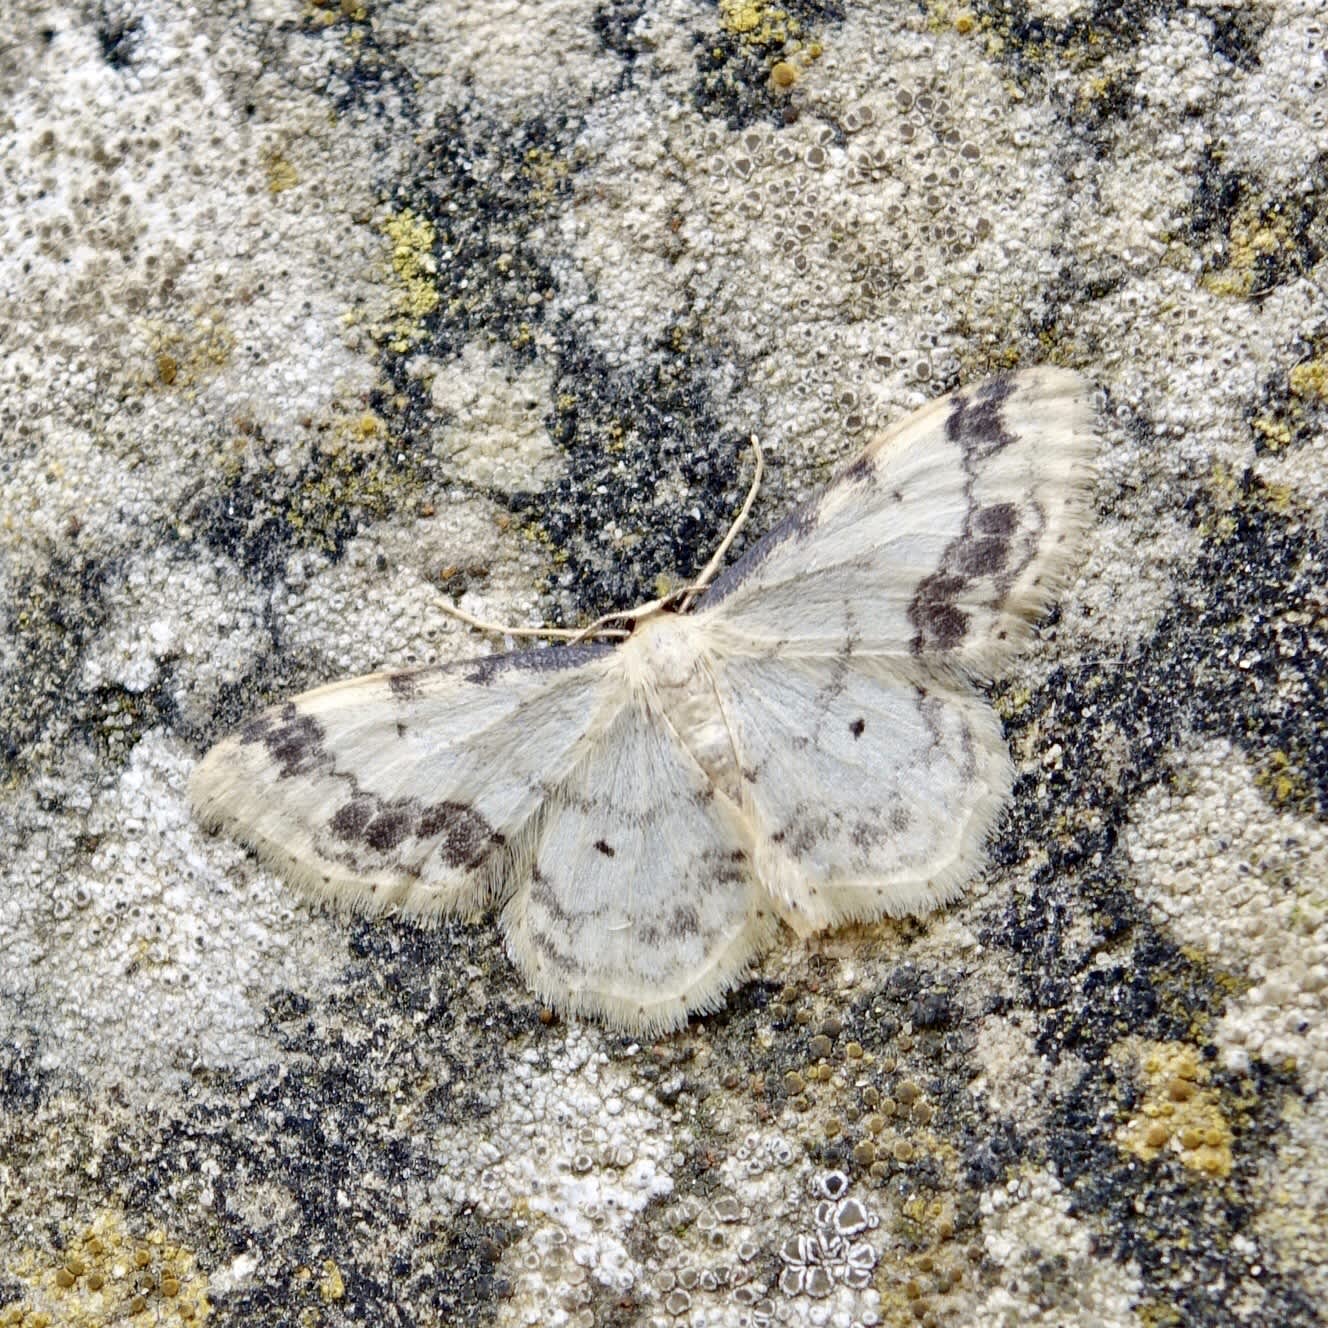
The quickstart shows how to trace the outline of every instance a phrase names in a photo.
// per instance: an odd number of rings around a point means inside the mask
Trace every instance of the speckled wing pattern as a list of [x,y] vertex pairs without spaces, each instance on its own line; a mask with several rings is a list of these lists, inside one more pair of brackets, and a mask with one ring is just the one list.
[[371,675],[318,688],[260,713],[211,749],[191,779],[191,797],[204,824],[225,826],[300,887],[367,912],[397,911],[426,918],[473,911],[485,905],[500,882],[527,864],[529,846],[522,837],[550,793],[595,744],[597,721],[616,673],[612,648],[594,645],[495,657],[456,665]]
[[572,645],[350,680],[299,696],[258,715],[210,751],[195,773],[190,793],[204,823],[226,828],[309,893],[370,912],[391,910],[427,919],[497,906],[511,957],[537,992],[555,1007],[639,1032],[665,1031],[718,1004],[784,922],[802,935],[849,920],[925,911],[953,896],[980,863],[987,833],[1009,794],[1012,773],[997,717],[971,681],[994,674],[1067,578],[1087,521],[1095,436],[1086,386],[1068,371],[1037,369],[950,394],[885,432],[814,501],[790,515],[713,583],[693,613],[651,616],[621,646]]

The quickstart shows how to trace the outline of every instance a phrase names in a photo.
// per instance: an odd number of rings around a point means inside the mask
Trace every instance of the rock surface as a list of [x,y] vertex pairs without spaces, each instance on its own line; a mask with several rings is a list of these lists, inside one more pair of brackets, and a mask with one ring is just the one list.
[[[0,38],[0,846],[0,1323],[662,1325],[1312,1325],[1328,1301],[1328,839],[1327,450],[1328,29],[1318,0],[843,4],[828,0],[551,0],[215,6],[107,0],[16,9]],[[994,694],[1020,775],[985,876],[946,914],[781,945],[718,1014],[652,1046],[541,1016],[484,919],[428,931],[311,910],[232,843],[200,832],[183,793],[200,750],[256,706],[333,677],[491,650],[435,608],[443,595],[489,618],[576,621],[649,598],[702,565],[743,495],[746,437],[758,430],[772,463],[751,533],[770,527],[881,426],[956,383],[1039,361],[1075,365],[1101,386],[1104,445],[1095,528],[1078,581]]]

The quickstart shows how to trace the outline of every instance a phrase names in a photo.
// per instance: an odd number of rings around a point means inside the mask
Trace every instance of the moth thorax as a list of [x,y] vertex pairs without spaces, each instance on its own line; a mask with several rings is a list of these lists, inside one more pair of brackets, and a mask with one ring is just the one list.
[[675,615],[661,615],[646,622],[630,640],[629,649],[634,646],[644,678],[660,691],[687,691],[703,673],[702,654],[690,622]]
[[711,780],[735,801],[738,795],[738,770],[736,756],[717,696],[709,662],[691,621],[673,615],[650,620],[627,644],[635,647],[638,683],[654,695],[676,733]]

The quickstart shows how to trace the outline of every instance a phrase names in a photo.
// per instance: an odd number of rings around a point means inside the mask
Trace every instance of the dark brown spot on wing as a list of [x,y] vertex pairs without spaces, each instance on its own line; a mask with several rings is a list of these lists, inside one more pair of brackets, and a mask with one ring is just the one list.
[[306,775],[322,767],[331,765],[331,759],[325,747],[325,732],[320,724],[310,716],[299,712],[294,703],[288,702],[279,708],[254,717],[241,727],[238,737],[244,743],[261,743],[278,769],[278,777],[282,779]]
[[389,688],[395,698],[406,701],[415,699],[419,691],[419,676],[417,672],[407,671],[399,671],[389,674],[387,680]]
[[968,623],[968,616],[954,601],[963,591],[967,583],[966,578],[937,571],[921,581],[908,608],[908,616],[915,629],[912,647],[915,653],[930,649],[952,649],[963,641]]
[[999,377],[984,384],[973,397],[961,391],[955,394],[946,423],[946,436],[960,446],[969,461],[987,457],[1013,443],[1015,439],[1005,427],[1004,406],[1014,389],[1009,378]]
[[855,739],[860,738],[865,730],[865,720],[860,717],[850,723],[849,727],[850,731]]
[[817,529],[819,524],[819,513],[815,502],[809,502],[794,510],[778,523],[740,558],[712,582],[705,595],[705,604],[710,607],[722,600],[757,569],[780,545],[790,541],[803,541]]
[[594,848],[603,855],[610,858],[615,857],[615,850],[605,841],[602,839],[595,842]]
[[472,807],[452,801],[442,801],[425,808],[420,817],[416,833],[421,838],[439,838],[438,850],[445,863],[456,868],[474,868],[484,861],[492,849],[503,844],[506,840]]
[[[1019,505],[1008,501],[981,506],[974,495],[986,460],[1017,441],[1006,425],[1005,406],[1015,388],[1008,378],[999,378],[972,392],[955,393],[945,425],[946,437],[958,446],[965,475],[964,493],[967,504],[962,526],[945,548],[935,571],[919,582],[907,614],[916,631],[910,645],[915,653],[952,650],[963,644],[971,628],[973,609],[984,608],[998,614],[1020,569],[1013,544],[1024,518]],[[1034,539],[1022,559],[1024,566],[1037,547]],[[992,624],[992,631],[1000,633],[999,619]]]
[[875,468],[870,458],[864,454],[851,463],[844,471],[842,477],[845,480],[856,483],[870,483],[875,477]]
[[694,909],[687,907],[679,907],[674,909],[670,922],[671,931],[676,936],[693,936],[699,932],[700,925],[699,918]]
[[538,867],[533,867],[531,875],[530,902],[541,909],[553,920],[565,926],[570,925],[574,920],[572,916],[564,907],[550,880]]
[[369,822],[364,833],[365,842],[372,848],[380,852],[385,852],[395,847],[410,834],[415,820],[415,804],[408,802],[383,806]]
[[614,647],[610,645],[591,643],[532,649],[491,656],[468,662],[463,666],[463,676],[469,683],[486,686],[508,671],[548,673],[580,667],[611,651]]
[[1018,511],[1015,504],[1006,502],[986,506],[978,509],[974,518],[974,525],[979,532],[987,535],[1008,536],[1013,533],[1018,524]]
[[995,576],[1003,569],[1008,559],[1009,549],[1008,540],[1002,537],[979,537],[966,541],[957,548],[955,561],[961,575],[968,577]]
[[530,934],[531,944],[541,955],[545,963],[564,976],[572,976],[575,971],[573,964],[554,944],[548,936],[541,932],[532,930]]
[[330,831],[340,839],[347,841],[359,841],[363,839],[366,830],[374,815],[377,800],[366,795],[355,797],[337,810],[329,824]]

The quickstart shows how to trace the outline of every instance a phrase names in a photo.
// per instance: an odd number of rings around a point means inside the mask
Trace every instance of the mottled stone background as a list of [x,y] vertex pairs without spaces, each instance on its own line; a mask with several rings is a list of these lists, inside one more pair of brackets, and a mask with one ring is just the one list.
[[[1325,420],[1328,416],[1328,17],[1322,0],[931,0],[248,0],[5,5],[0,64],[0,1324],[1312,1325],[1328,1301],[1328,794]],[[1104,442],[1095,531],[1077,583],[994,694],[1021,774],[987,874],[944,916],[781,945],[719,1014],[653,1046],[541,1017],[486,921],[438,930],[346,921],[305,905],[234,845],[199,832],[183,796],[197,754],[248,709],[324,679],[492,649],[437,611],[443,597],[490,617],[571,621],[647,598],[703,563],[744,490],[746,435],[759,429],[772,463],[752,528],[766,529],[886,422],[954,384],[1038,361],[1077,366],[1100,385]]]

